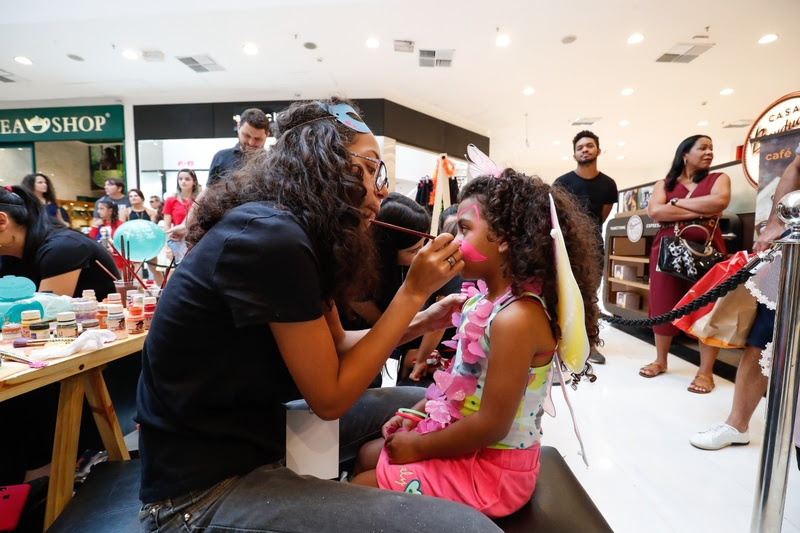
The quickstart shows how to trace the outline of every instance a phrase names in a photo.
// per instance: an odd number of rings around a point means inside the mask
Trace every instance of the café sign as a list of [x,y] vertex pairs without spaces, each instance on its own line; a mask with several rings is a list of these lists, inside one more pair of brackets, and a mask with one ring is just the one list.
[[796,130],[800,131],[800,92],[793,92],[778,99],[765,109],[753,124],[748,132],[743,149],[742,160],[744,175],[754,188],[758,188],[762,154],[765,162],[794,157],[793,150],[779,150],[774,153],[761,154],[762,150],[762,139],[772,135]]
[[72,140],[116,140],[124,138],[123,105],[112,105],[110,106],[89,106],[58,108],[19,109],[0,110],[0,143],[9,142],[26,142]]

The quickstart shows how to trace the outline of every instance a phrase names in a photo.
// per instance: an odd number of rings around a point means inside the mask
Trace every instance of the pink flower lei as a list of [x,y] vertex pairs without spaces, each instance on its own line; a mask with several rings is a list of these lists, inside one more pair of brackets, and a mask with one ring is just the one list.
[[[452,365],[448,371],[437,370],[434,374],[434,383],[430,385],[426,392],[427,401],[425,409],[429,417],[418,424],[416,430],[421,434],[441,429],[464,416],[460,410],[466,397],[473,394],[477,389],[478,380],[475,375],[452,374],[456,365]],[[467,364],[476,364],[479,359],[487,356],[480,342],[484,335],[495,304],[487,298],[488,288],[483,280],[477,280],[477,286],[470,282],[463,283],[461,293],[467,295],[468,301],[479,295],[485,296],[467,313],[468,320],[462,332],[458,331],[451,341],[442,343],[454,349],[460,345],[462,361]],[[541,280],[531,280],[523,284],[523,290],[541,294]],[[462,313],[453,313],[452,321],[455,327],[460,328],[462,320]],[[499,298],[501,299],[508,295],[511,287]]]
[[[456,375],[451,373],[455,367],[451,366],[448,372],[439,370],[434,373],[434,382],[426,392],[427,403],[425,409],[430,417],[417,425],[417,432],[424,433],[441,429],[464,416],[460,410],[466,397],[476,391],[478,380],[474,375]],[[484,297],[467,313],[468,321],[463,331],[458,331],[451,341],[447,341],[443,343],[455,349],[461,343],[461,356],[464,363],[475,364],[479,358],[485,358],[486,354],[479,341],[484,335],[493,307],[493,303]],[[473,283],[467,282],[462,285],[462,294],[466,294],[469,299],[481,294],[485,296],[489,291],[484,281],[479,280],[476,287]],[[461,325],[462,313],[453,313],[452,321],[458,329]]]

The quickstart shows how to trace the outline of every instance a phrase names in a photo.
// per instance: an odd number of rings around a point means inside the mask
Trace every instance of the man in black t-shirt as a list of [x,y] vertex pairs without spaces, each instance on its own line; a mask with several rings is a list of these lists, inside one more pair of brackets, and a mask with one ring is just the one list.
[[[573,140],[574,156],[578,166],[575,170],[561,176],[555,180],[554,185],[560,185],[572,193],[581,203],[596,223],[597,234],[601,249],[603,248],[602,233],[602,225],[610,213],[613,206],[617,201],[617,187],[614,180],[597,169],[597,158],[601,153],[598,136],[591,131],[585,130],[578,133]],[[600,365],[605,363],[605,357],[593,347],[589,360]]]

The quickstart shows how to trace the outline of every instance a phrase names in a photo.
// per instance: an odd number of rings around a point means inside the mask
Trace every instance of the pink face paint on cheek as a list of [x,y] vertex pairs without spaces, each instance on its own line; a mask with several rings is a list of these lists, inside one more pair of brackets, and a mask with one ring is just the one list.
[[462,240],[460,244],[460,250],[461,250],[463,259],[470,262],[480,262],[488,260],[488,258],[479,252],[470,242],[466,240]]
[[[488,260],[488,258],[482,254],[468,241],[465,239],[460,242],[460,249],[462,253],[462,257],[467,261],[472,262],[482,262]],[[474,209],[476,217],[476,230],[480,228],[480,214],[477,205],[473,204],[466,210]],[[464,212],[462,211],[458,213],[459,216]]]

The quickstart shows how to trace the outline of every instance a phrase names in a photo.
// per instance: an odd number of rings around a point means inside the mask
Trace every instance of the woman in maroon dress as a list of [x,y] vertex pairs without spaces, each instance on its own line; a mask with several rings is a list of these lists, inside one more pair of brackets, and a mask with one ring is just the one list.
[[[716,219],[728,205],[730,200],[730,178],[725,173],[708,173],[713,160],[713,144],[709,136],[695,135],[683,140],[677,150],[671,167],[665,179],[656,183],[648,207],[648,215],[663,226],[654,239],[650,257],[650,286],[649,317],[657,316],[669,312],[688,291],[694,283],[657,271],[656,266],[662,237],[674,235],[674,227],[677,222],[680,229],[691,224],[704,225],[710,232]],[[673,337],[680,333],[679,329],[669,323],[653,327],[657,352],[657,360],[641,368],[640,375],[647,377],[654,377],[667,370],[667,356]],[[697,393],[708,393],[714,388],[713,367],[719,349],[699,342],[700,364],[697,374],[687,390]],[[689,228],[681,235],[688,240],[705,243],[708,234],[698,228]],[[718,224],[712,236],[712,246],[725,255],[725,246]]]

